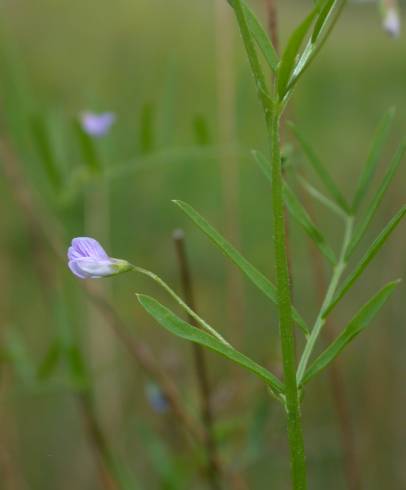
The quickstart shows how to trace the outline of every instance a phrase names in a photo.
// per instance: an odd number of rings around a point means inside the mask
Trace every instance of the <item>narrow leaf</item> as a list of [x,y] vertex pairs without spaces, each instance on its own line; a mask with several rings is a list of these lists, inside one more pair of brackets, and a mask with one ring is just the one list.
[[281,394],[283,393],[284,387],[280,380],[267,370],[233,348],[233,347],[224,345],[211,335],[185,322],[153,298],[145,295],[137,295],[138,300],[147,312],[157,320],[159,324],[176,336],[188,340],[206,347],[220,354],[238,364],[254,374],[271,386],[274,391]]
[[[267,278],[250,263],[218,232],[198,213],[189,205],[181,201],[174,200],[174,203],[179,206],[222,252],[226,256],[244,273],[249,280],[273,302],[277,305],[277,298],[276,289],[272,282]],[[308,333],[308,328],[305,322],[300,316],[298,312],[294,308],[293,313],[294,319],[306,334]]]
[[61,174],[54,150],[51,143],[48,129],[46,124],[42,117],[38,116],[32,118],[31,125],[32,133],[39,156],[51,185],[58,191],[62,188],[63,183]]
[[155,109],[152,103],[146,103],[143,107],[141,112],[140,129],[139,131],[140,147],[141,154],[146,154],[152,152],[155,146]]
[[249,29],[257,44],[272,71],[276,72],[279,62],[279,58],[277,53],[269,37],[259,21],[253,12],[248,6],[245,1],[242,4]]
[[198,145],[205,146],[210,144],[210,133],[208,123],[206,118],[202,115],[197,115],[193,121],[193,125],[195,140]]
[[96,174],[102,172],[102,166],[97,150],[95,143],[91,136],[86,133],[81,126],[80,121],[74,121],[74,128],[77,139],[80,149],[82,158],[85,164],[90,172]]
[[316,21],[311,38],[311,42],[314,44],[318,38],[320,33],[328,22],[328,17],[334,8],[334,7],[338,0],[326,0],[325,4],[321,8],[320,13]]
[[379,251],[383,245],[402,220],[406,213],[406,204],[398,212],[390,221],[374,241],[365,254],[353,272],[346,280],[341,288],[323,315],[325,318],[333,309],[356,282],[368,265]]
[[308,193],[311,196],[322,204],[327,208],[342,218],[346,219],[348,215],[338,206],[336,204],[308,182],[307,180],[299,176],[299,180],[302,186]]
[[56,341],[52,343],[39,366],[37,370],[37,378],[40,380],[45,380],[49,379],[54,372],[57,367],[61,356],[61,352],[60,348],[59,341]]
[[368,190],[374,176],[384,145],[387,140],[389,133],[395,114],[395,109],[391,108],[384,116],[379,125],[376,131],[369,154],[362,173],[359,179],[352,206],[354,213],[359,207]]
[[313,377],[330,364],[351,341],[368,326],[385,303],[400,281],[395,281],[388,284],[384,287],[371,299],[363,306],[341,333],[332,343],[313,363],[307,370],[303,378],[303,384],[307,382]]
[[278,91],[279,99],[282,101],[286,93],[288,85],[295,66],[297,56],[304,39],[312,24],[317,13],[317,8],[314,8],[301,24],[294,30],[289,40],[285,50],[282,56],[278,74]]
[[[292,217],[301,225],[308,236],[312,239],[323,254],[332,264],[336,264],[336,258],[333,251],[326,242],[323,235],[314,223],[308,213],[287,183],[284,180],[284,201]],[[271,169],[269,162],[263,154],[259,152],[253,152],[255,159],[266,177],[272,183]]]
[[324,185],[336,202],[347,214],[349,210],[347,203],[328,172],[324,164],[320,160],[314,150],[299,131],[296,126],[291,123],[289,125],[291,128],[301,146],[309,162],[317,174]]
[[390,165],[381,184],[373,198],[372,202],[368,207],[366,215],[364,219],[357,229],[357,231],[349,246],[348,251],[346,255],[347,259],[349,258],[363,237],[379,206],[397,170],[406,150],[406,145],[402,144],[394,156]]

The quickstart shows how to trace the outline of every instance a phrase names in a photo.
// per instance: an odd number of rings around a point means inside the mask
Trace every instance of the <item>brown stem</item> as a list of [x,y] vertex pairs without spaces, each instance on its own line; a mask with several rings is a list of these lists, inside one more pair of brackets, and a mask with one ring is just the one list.
[[279,44],[278,23],[278,19],[276,3],[277,0],[266,0],[267,13],[268,23],[268,28],[270,35],[271,40],[276,52],[279,52]]
[[[220,471],[218,467],[217,448],[214,433],[214,422],[210,399],[210,386],[207,365],[204,352],[201,346],[196,344],[192,344],[196,376],[199,388],[200,396],[200,403],[201,419],[204,427],[205,435],[205,440],[208,466],[207,471],[208,478],[212,489],[217,490],[221,488],[220,479]],[[179,229],[174,231],[173,236],[178,262],[180,279],[186,304],[194,311],[196,311],[192,282],[185,244],[184,231]],[[189,322],[197,328],[200,328],[196,321],[189,315]]]

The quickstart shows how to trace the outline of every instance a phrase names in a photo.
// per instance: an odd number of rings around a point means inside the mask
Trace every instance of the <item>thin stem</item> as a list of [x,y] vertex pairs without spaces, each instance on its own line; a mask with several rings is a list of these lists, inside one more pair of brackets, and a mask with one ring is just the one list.
[[271,139],[272,159],[272,206],[278,303],[281,344],[283,361],[286,400],[285,404],[287,413],[288,437],[291,460],[292,483],[295,490],[303,490],[307,489],[306,476],[306,470],[298,388],[296,382],[295,340],[293,330],[292,307],[286,244],[284,207],[283,198],[283,181],[280,148],[280,118],[282,111],[282,107],[275,107],[275,103],[269,94],[255,48],[254,42],[250,33],[244,13],[241,0],[234,0],[234,7],[237,19],[257,88],[258,97],[262,105],[268,131]]
[[[214,433],[214,421],[210,399],[210,385],[206,360],[204,351],[200,345],[192,344],[196,376],[200,394],[200,404],[201,418],[205,432],[205,441],[208,465],[207,474],[211,488],[215,490],[221,489],[220,478],[220,470],[218,466],[217,449]],[[179,267],[179,271],[185,302],[189,305],[192,310],[196,311],[192,283],[190,269],[187,257],[184,234],[183,230],[175,230],[173,236]],[[199,327],[198,323],[189,314],[189,322],[195,326]]]
[[333,271],[332,277],[323,302],[310,335],[307,340],[297,371],[297,381],[299,386],[301,384],[306,368],[315,345],[322,329],[326,322],[326,317],[325,313],[329,307],[333,299],[342,275],[346,267],[347,263],[346,258],[347,250],[351,240],[354,220],[352,216],[348,216],[346,220],[345,233],[342,248],[339,259]]
[[230,346],[230,344],[214,329],[204,320],[191,309],[161,278],[154,273],[150,271],[143,268],[137,266],[133,266],[133,270],[151,278],[152,279],[161,286],[164,290],[168,292],[171,297],[198,323],[202,328],[206,330],[212,335],[225,345]]
[[283,196],[283,180],[281,164],[279,126],[280,122],[280,114],[275,110],[272,119],[272,123],[270,127],[272,151],[272,180],[273,184],[272,203],[276,271],[279,313],[280,334],[286,392],[286,404],[288,428],[288,435],[291,458],[293,488],[297,490],[307,489],[304,444],[301,420],[299,395],[296,380],[295,340],[293,330],[292,307],[286,244]]

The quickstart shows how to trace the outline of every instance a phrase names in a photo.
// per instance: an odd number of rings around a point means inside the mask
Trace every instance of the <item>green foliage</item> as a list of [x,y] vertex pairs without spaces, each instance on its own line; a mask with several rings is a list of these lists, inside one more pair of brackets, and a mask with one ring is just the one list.
[[[249,262],[219,233],[198,213],[189,205],[181,201],[174,201],[210,239],[221,251],[227,257],[239,268],[252,283],[270,299],[273,303],[277,304],[276,289],[272,282],[259,271]],[[308,328],[305,322],[294,308],[293,313],[294,319],[302,330],[307,334]]]
[[368,326],[393,292],[400,281],[395,281],[389,283],[384,287],[372,298],[365,304],[335,340],[317,358],[307,370],[301,383],[305,384],[313,377],[330,364],[351,341]]
[[196,328],[182,320],[153,298],[145,295],[137,295],[138,299],[140,303],[150,315],[154,317],[160,324],[174,335],[206,347],[222,355],[251,372],[264,381],[275,393],[279,395],[283,394],[284,390],[283,384],[270,372],[247,357],[239,352],[229,345],[225,345],[209,334]]

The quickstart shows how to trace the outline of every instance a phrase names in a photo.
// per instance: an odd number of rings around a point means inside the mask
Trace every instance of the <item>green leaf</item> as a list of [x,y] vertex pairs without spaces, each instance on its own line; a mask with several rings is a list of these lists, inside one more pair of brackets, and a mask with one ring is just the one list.
[[344,7],[346,0],[336,0],[332,6],[331,4],[331,0],[326,0],[324,8],[319,1],[317,4],[317,10],[320,12],[315,24],[312,35],[307,44],[295,67],[289,84],[287,90],[289,91],[299,79],[315,58],[327,40]]
[[301,146],[309,162],[326,188],[339,206],[342,209],[348,214],[349,208],[344,198],[334,182],[334,181],[328,172],[324,164],[322,163],[313,149],[293,123],[288,123]]
[[197,115],[193,121],[193,126],[196,144],[203,146],[206,146],[210,144],[210,135],[209,126],[206,118],[202,115]]
[[377,129],[362,173],[359,179],[352,206],[354,214],[359,207],[368,190],[373,178],[382,153],[383,147],[387,140],[395,114],[395,109],[391,108],[384,116]]
[[263,55],[272,71],[276,72],[279,62],[279,58],[277,53],[268,35],[255,15],[245,2],[242,2],[244,12],[249,29]]
[[61,355],[60,344],[59,339],[51,344],[44,358],[40,364],[37,370],[37,378],[40,380],[47,380],[54,372],[58,365]]
[[345,281],[343,285],[323,315],[324,319],[328,315],[344,296],[355,283],[372,260],[382,247],[385,242],[400,223],[406,213],[406,204],[395,215],[377,237],[364,255],[356,268]]
[[303,385],[313,377],[330,364],[351,341],[368,326],[392,293],[400,281],[394,281],[389,283],[384,287],[363,306],[341,333],[332,343],[312,364],[307,370],[303,378]]
[[[267,278],[250,263],[219,233],[198,213],[189,205],[181,201],[174,200],[174,203],[179,206],[222,252],[226,256],[244,273],[249,280],[273,302],[277,305],[277,298],[276,289],[272,282]],[[293,313],[294,319],[303,331],[307,334],[309,330],[305,322],[300,316],[298,312],[294,308]]]
[[320,13],[315,23],[311,38],[311,43],[315,43],[318,38],[320,33],[328,22],[328,17],[338,0],[326,0],[325,4],[321,8]]
[[[333,251],[326,242],[323,235],[314,223],[301,203],[287,183],[284,181],[283,185],[284,199],[286,205],[291,215],[303,228],[306,233],[315,243],[325,257],[334,265],[336,262],[336,257]],[[270,182],[272,184],[271,168],[269,162],[263,154],[259,152],[253,152],[256,161],[267,178]]]
[[347,219],[348,215],[338,206],[334,202],[328,198],[326,196],[313,186],[304,178],[299,176],[299,181],[302,186],[308,193],[311,196],[325,206],[325,207],[333,212],[343,219]]
[[304,39],[312,24],[317,13],[317,8],[314,8],[301,24],[295,29],[289,39],[285,50],[282,56],[280,66],[278,72],[278,92],[279,98],[281,102],[286,94],[288,85],[295,66],[297,56]]
[[38,116],[32,118],[31,122],[32,134],[42,163],[49,180],[54,189],[58,191],[62,188],[63,184],[61,173],[50,138],[48,128],[43,118]]
[[82,127],[79,121],[75,120],[73,124],[74,125],[74,129],[80,149],[81,155],[84,162],[90,172],[94,174],[99,174],[103,171],[102,166],[95,143],[92,137],[85,132]]
[[366,215],[362,223],[358,226],[357,231],[350,244],[346,256],[347,260],[349,258],[363,237],[379,206],[383,199],[384,195],[393,179],[394,176],[404,155],[406,149],[406,145],[402,144],[394,156],[382,182],[374,196],[374,197],[371,203],[368,207]]
[[150,153],[154,150],[155,144],[155,110],[154,105],[150,103],[146,103],[143,107],[141,112],[140,127],[139,133],[140,143],[140,150],[141,154],[145,154]]
[[276,393],[283,394],[284,388],[282,382],[266,369],[256,363],[252,360],[230,346],[224,345],[211,335],[185,322],[153,298],[145,295],[137,295],[138,300],[147,312],[157,320],[159,324],[176,336],[204,346],[220,354],[253,373],[273,389]]

